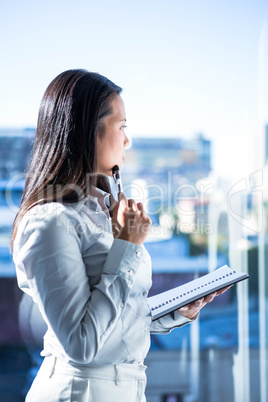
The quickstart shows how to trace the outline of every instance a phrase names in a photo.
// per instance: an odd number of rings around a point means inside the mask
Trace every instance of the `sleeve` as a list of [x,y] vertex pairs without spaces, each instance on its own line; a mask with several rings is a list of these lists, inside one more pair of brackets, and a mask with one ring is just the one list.
[[150,331],[153,334],[167,334],[169,333],[175,328],[181,327],[189,323],[193,322],[196,318],[192,320],[185,317],[181,315],[176,311],[174,312],[166,315],[154,321],[152,321]]
[[68,217],[64,213],[60,216],[53,216],[52,218],[29,220],[23,234],[24,241],[19,248],[18,257],[26,273],[32,297],[37,304],[45,320],[56,336],[69,360],[84,364],[89,363],[96,355],[103,345],[117,323],[125,303],[128,298],[133,282],[133,275],[138,269],[141,262],[137,255],[140,247],[127,241],[115,239],[106,259],[100,282],[91,290],[81,252],[81,244],[79,234],[73,227],[69,228]]

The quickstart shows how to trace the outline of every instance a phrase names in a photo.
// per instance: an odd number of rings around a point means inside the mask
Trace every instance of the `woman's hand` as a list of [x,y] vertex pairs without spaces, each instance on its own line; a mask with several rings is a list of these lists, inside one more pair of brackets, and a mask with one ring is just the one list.
[[137,203],[132,199],[127,200],[127,199],[123,193],[119,193],[119,203],[116,203],[113,209],[112,222],[113,231],[114,237],[120,239],[129,241],[138,245],[142,245],[147,237],[151,224],[151,220],[145,211],[142,203]]
[[177,310],[179,314],[187,318],[192,319],[196,318],[199,313],[199,312],[206,304],[211,302],[215,297],[223,293],[231,287],[232,285],[210,294],[189,304],[182,307]]

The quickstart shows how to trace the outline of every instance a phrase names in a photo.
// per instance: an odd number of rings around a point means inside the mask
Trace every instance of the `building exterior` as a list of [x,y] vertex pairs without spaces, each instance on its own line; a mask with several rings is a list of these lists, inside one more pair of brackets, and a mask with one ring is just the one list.
[[15,273],[14,267],[9,250],[10,236],[12,226],[16,212],[16,208],[20,201],[24,185],[24,178],[25,172],[29,163],[30,157],[35,131],[33,128],[19,129],[16,128],[12,129],[0,129],[0,277],[13,277]]
[[[194,184],[200,179],[208,176],[211,169],[211,141],[206,139],[201,133],[200,135],[188,140],[181,138],[169,138],[164,136],[161,138],[133,138],[131,148],[127,150],[126,161],[123,171],[124,184],[128,186],[140,179],[144,180],[149,188],[149,192],[148,196],[154,197],[155,201],[160,193],[165,194],[164,201],[166,207],[170,201],[167,196],[173,197],[178,188],[187,184]],[[185,195],[188,190],[185,188]]]
[[33,139],[35,133],[35,129],[30,128],[28,129],[0,129],[0,180],[7,179],[14,177],[14,175],[22,173],[26,170],[29,162],[31,149],[32,149]]
[[131,147],[127,152],[127,163],[126,168],[129,174],[144,175],[147,177],[164,174],[171,169],[177,175],[187,178],[190,182],[194,182],[203,177],[206,177],[211,168],[211,141],[206,139],[200,134],[192,139],[185,139],[176,137],[170,138],[164,136],[160,138],[133,138]]
[[[122,173],[124,190],[127,196],[143,203],[154,224],[160,224],[160,220],[166,220],[166,225],[170,225],[167,220],[172,220],[174,216],[182,215],[180,212],[187,211],[187,213],[180,217],[181,224],[184,220],[184,227],[189,229],[189,225],[193,223],[200,207],[199,193],[196,184],[199,180],[208,176],[211,169],[211,141],[206,139],[201,134],[191,139],[161,137],[163,138],[133,138],[131,147],[126,153],[126,163],[123,168]],[[201,205],[204,215],[204,222],[207,206]],[[172,231],[176,231],[175,227]]]

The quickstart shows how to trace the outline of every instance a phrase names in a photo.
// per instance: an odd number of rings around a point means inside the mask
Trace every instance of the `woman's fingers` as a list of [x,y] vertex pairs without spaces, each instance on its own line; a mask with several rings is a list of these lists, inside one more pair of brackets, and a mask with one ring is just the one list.
[[122,205],[122,207],[123,209],[128,208],[130,211],[137,212],[138,208],[137,207],[135,200],[131,199],[128,200],[126,196],[121,192],[118,197],[120,205]]
[[217,294],[215,291],[214,293],[212,293],[204,297],[204,303],[210,303],[212,300],[213,302],[213,300]]
[[129,207],[131,211],[135,212],[139,211],[138,210],[136,203],[133,199],[129,199],[128,202],[128,207]]
[[145,212],[142,204],[140,203],[136,204],[135,200],[131,199],[127,200],[126,196],[122,192],[119,195],[119,204],[118,208],[115,208],[112,220],[113,226],[117,229],[113,231],[115,237],[135,243],[139,245],[142,245],[148,234],[151,224],[151,220]]
[[128,200],[124,194],[125,193],[120,193],[118,199],[119,197],[119,202],[120,204],[122,200],[122,205],[125,209],[127,207],[131,211],[136,212],[138,211],[142,213],[142,214],[146,214],[143,204],[140,202],[136,203],[134,199],[130,199]]
[[231,286],[228,286],[222,289],[217,291],[216,294],[219,295],[223,294],[224,292],[233,286],[234,285],[229,285]]
[[223,293],[232,286],[233,285],[231,285],[219,291],[214,292],[195,301],[185,306],[178,309],[178,312],[182,315],[190,319],[191,319],[195,318],[201,309],[208,303],[212,302],[215,297]]
[[140,202],[138,203],[137,204],[137,208],[142,214],[146,214],[144,207],[144,205]]

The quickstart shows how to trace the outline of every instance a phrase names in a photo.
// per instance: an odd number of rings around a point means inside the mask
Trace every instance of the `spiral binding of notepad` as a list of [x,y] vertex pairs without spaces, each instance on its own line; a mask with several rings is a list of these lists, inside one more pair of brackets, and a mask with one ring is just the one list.
[[244,279],[248,278],[248,274],[235,271],[225,265],[225,266],[218,269],[210,273],[185,284],[148,298],[148,303],[151,310],[152,318],[155,319],[168,313],[176,309],[192,302],[207,295]]
[[192,293],[201,290],[207,286],[212,284],[216,283],[221,280],[231,276],[232,275],[236,273],[236,271],[232,271],[232,272],[226,274],[221,277],[217,278],[214,279],[216,280],[212,280],[199,286],[197,286],[189,291],[182,293],[181,294],[176,296],[169,300],[167,300],[161,304],[156,306],[152,307],[151,308],[152,311],[168,304],[181,298],[191,294]]

